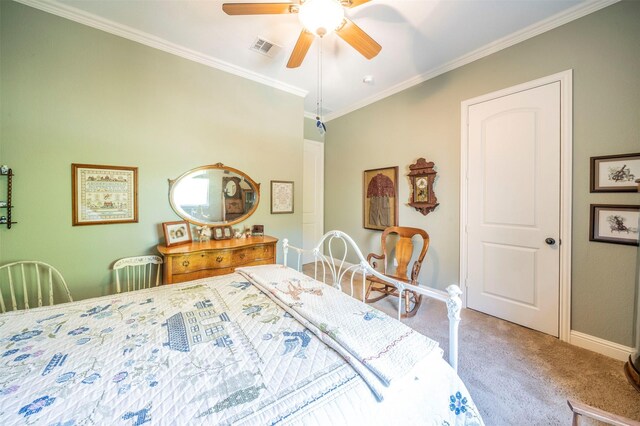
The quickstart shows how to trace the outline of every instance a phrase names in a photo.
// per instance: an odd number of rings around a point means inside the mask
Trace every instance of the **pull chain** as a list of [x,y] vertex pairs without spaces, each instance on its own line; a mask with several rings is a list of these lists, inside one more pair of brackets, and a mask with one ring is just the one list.
[[323,73],[322,66],[322,61],[323,39],[321,36],[320,39],[318,53],[318,73],[317,94],[316,117],[316,126],[320,134],[324,135],[326,131],[326,127],[323,121],[322,112],[323,97],[322,90],[322,77]]

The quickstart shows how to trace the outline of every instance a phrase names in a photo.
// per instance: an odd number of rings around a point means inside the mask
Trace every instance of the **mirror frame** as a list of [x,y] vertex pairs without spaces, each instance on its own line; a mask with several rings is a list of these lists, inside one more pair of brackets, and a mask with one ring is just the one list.
[[[212,227],[226,225],[232,225],[243,221],[249,218],[256,210],[260,201],[260,184],[256,182],[245,173],[237,169],[223,165],[222,163],[215,163],[217,164],[201,166],[187,171],[175,179],[168,179],[169,185],[169,193],[168,195],[170,204],[175,213],[184,220],[192,224],[202,226],[208,226]],[[254,204],[250,210],[242,216],[233,220],[217,222],[203,222],[197,221],[190,217],[185,217],[179,210],[173,201],[173,193],[176,186],[176,183],[191,173],[202,170],[220,170],[232,172],[248,181],[251,186],[255,189],[254,194],[255,192],[256,199]]]

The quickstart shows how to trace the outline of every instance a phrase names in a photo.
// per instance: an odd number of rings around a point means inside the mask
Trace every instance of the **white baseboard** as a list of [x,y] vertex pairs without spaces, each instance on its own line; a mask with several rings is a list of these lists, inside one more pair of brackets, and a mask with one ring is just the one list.
[[583,333],[572,330],[570,333],[570,344],[596,352],[621,361],[626,361],[635,350],[634,348],[629,347],[599,338]]

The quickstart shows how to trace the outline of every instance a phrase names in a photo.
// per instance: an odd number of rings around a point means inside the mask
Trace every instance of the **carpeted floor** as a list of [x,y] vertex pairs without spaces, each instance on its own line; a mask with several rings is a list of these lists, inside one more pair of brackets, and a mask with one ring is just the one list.
[[[626,380],[623,370],[623,362],[562,342],[555,338],[466,308],[462,313],[459,343],[459,374],[467,386],[487,425],[571,425],[571,413],[565,400],[573,399],[616,414],[640,421],[640,394]],[[403,322],[425,335],[439,342],[447,359],[448,337],[448,323],[445,304],[430,300],[423,303],[417,315]],[[396,299],[388,297],[372,305],[391,315],[396,315]]]

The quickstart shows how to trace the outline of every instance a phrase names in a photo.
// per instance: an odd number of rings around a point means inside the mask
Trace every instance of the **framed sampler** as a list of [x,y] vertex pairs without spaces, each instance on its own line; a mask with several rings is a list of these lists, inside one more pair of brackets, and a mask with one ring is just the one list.
[[137,172],[137,167],[112,166],[80,164],[72,164],[72,226],[125,223],[138,223]]

